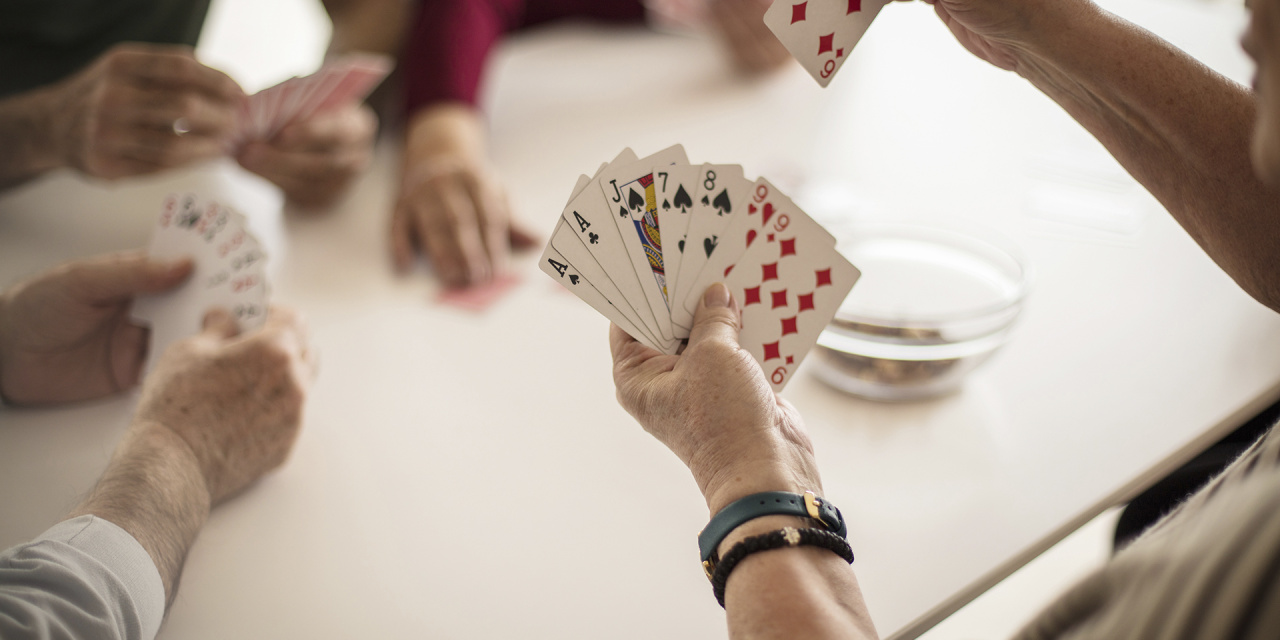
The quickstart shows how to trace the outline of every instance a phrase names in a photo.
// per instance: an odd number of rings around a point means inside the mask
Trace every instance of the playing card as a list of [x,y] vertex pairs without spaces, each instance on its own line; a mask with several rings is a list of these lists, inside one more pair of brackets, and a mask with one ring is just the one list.
[[[765,178],[759,178],[752,189],[750,198],[746,200],[745,209],[734,216],[721,234],[715,250],[690,288],[691,293],[682,303],[686,311],[691,314],[696,308],[702,292],[713,283],[723,281],[729,276],[734,266],[758,238],[786,227],[797,217],[809,217]],[[814,233],[824,235],[833,247],[836,239],[819,226],[815,225]]]
[[674,326],[692,328],[692,312],[687,310],[680,302],[702,292],[693,292],[693,286],[709,258],[716,250],[721,234],[735,215],[743,209],[754,185],[744,177],[742,168],[737,165],[725,165],[703,164],[697,178],[700,195],[695,202],[686,238],[686,250],[682,259],[680,273],[677,277],[676,303],[671,308],[671,320]]
[[[540,268],[563,286],[644,344],[658,350],[673,353],[680,343],[675,341],[660,342],[641,324],[634,310],[625,304],[620,307],[613,304],[610,299],[617,300],[621,303],[625,301],[617,288],[571,230],[567,228],[567,224],[562,218],[558,223],[546,250],[539,260]],[[593,179],[583,175],[579,179],[570,198],[571,203],[589,185],[594,184]],[[557,244],[567,249],[568,255],[555,248]],[[600,289],[590,281],[592,276],[600,283]],[[605,164],[597,172],[596,177],[609,165]]]
[[658,323],[658,334],[665,339],[674,338],[667,299],[668,294],[664,269],[659,214],[654,175],[655,169],[689,163],[682,145],[675,145],[633,163],[611,165],[601,172],[598,183],[620,233],[623,245],[640,282],[648,304]]
[[[701,194],[698,188],[701,166],[685,164],[656,169],[654,176],[657,193],[659,216],[663,241],[662,253],[668,298],[668,306],[674,308],[679,301],[675,294],[686,245],[686,237],[691,219],[695,201]],[[688,328],[672,324],[677,337],[687,337]]]
[[[614,214],[598,186],[589,185],[561,212],[567,228],[579,239],[582,246],[595,260],[601,268],[600,275],[612,281],[623,300],[609,299],[618,307],[626,306],[634,311],[651,336],[665,341],[673,338],[660,332],[658,322],[624,244],[624,239],[617,226],[611,219]],[[603,283],[596,280],[597,275],[588,271],[590,265],[582,264],[574,246],[552,240],[555,247],[592,281],[595,286],[608,296]],[[625,149],[609,166],[633,162],[637,156],[629,149]]]
[[761,365],[775,392],[783,390],[860,275],[859,271],[842,256],[829,241],[830,236],[807,215],[797,214],[784,222],[779,215],[740,259],[725,283],[742,310],[742,330],[738,341]]
[[166,198],[149,246],[149,255],[154,258],[167,259],[190,258],[195,266],[187,282],[172,291],[157,295],[138,297],[132,309],[133,318],[148,325],[152,328],[152,345],[149,353],[148,370],[171,343],[198,333],[202,328],[204,315],[214,307],[224,308],[235,315],[242,331],[251,331],[261,327],[266,317],[269,292],[265,273],[267,256],[260,243],[246,227],[247,222],[243,215],[217,202],[192,193],[172,194]]
[[766,12],[764,18],[765,23],[791,53],[822,87],[826,87],[848,58],[849,54],[888,0],[776,0]]

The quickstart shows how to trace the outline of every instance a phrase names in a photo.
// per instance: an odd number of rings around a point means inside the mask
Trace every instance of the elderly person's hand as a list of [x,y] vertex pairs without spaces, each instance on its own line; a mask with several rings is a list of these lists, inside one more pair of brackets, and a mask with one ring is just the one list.
[[1024,51],[1028,46],[1041,43],[1038,35],[1054,31],[1056,26],[1072,22],[1063,15],[1084,12],[1097,12],[1098,8],[1089,0],[923,0],[933,6],[937,14],[964,47],[978,57],[1002,69],[1016,71],[1024,58]]
[[763,18],[771,4],[771,0],[708,0],[706,9],[709,21],[718,35],[722,38],[737,67],[746,73],[763,73],[778,69],[790,58],[790,54],[764,23]]
[[266,178],[281,188],[290,202],[311,209],[322,209],[334,204],[372,160],[374,143],[377,131],[377,118],[372,109],[364,104],[353,105],[318,113],[306,119],[290,123],[270,140],[249,142],[238,153],[237,160],[245,168]]
[[395,268],[402,273],[412,267],[415,251],[422,251],[446,286],[458,288],[485,284],[505,270],[511,249],[529,248],[536,243],[536,239],[513,222],[506,192],[489,166],[483,140],[483,123],[478,113],[466,105],[438,105],[423,110],[412,117],[408,128],[401,187],[391,224],[391,244]]
[[159,425],[177,435],[195,456],[212,504],[216,505],[284,462],[300,429],[304,399],[316,370],[306,331],[297,315],[287,309],[272,307],[263,328],[249,335],[239,335],[235,318],[224,310],[213,309],[206,315],[203,333],[175,344],[166,351],[146,381],[135,419],[135,425]]
[[235,133],[238,114],[246,98],[240,87],[226,75],[197,62],[190,47],[128,43],[114,46],[90,66],[52,88],[57,95],[57,112],[49,113],[63,164],[99,178],[117,178],[149,173],[223,154]]
[[680,356],[665,355],[644,346],[613,325],[610,337],[619,403],[648,431],[665,444],[689,467],[713,514],[737,499],[760,491],[813,491],[821,495],[820,480],[811,445],[798,413],[790,404],[776,396],[755,359],[738,344],[740,312],[723,283],[709,287],[697,307],[688,346]]
[[139,252],[117,254],[70,263],[18,286],[0,297],[0,397],[17,404],[43,404],[93,399],[128,389],[136,385],[146,356],[149,330],[130,321],[129,310],[135,296],[166,291],[184,282],[192,270],[191,261],[155,262]]

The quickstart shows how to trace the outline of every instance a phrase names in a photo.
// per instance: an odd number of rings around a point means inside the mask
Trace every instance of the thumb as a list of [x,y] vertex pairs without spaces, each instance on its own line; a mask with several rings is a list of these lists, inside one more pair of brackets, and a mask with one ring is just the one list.
[[108,302],[131,298],[139,294],[159,293],[173,288],[185,280],[194,268],[190,258],[170,262],[151,259],[141,252],[126,252],[83,261],[69,265],[64,273],[69,289],[79,298],[93,302]]
[[693,325],[690,332],[688,348],[692,348],[701,343],[725,343],[737,346],[740,329],[739,310],[730,292],[723,283],[714,283],[706,290],[695,312]]
[[237,320],[230,312],[222,308],[212,308],[205,315],[203,321],[203,335],[221,340],[233,338],[240,332]]

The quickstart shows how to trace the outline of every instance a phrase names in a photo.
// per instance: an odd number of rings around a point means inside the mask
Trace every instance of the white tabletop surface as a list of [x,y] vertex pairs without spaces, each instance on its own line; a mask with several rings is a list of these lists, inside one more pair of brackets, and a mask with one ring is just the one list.
[[[633,30],[558,29],[505,46],[490,77],[493,153],[522,219],[547,234],[577,177],[629,145],[642,154],[682,141],[695,161],[737,162],[814,204],[815,215],[831,218],[842,200],[855,215],[934,216],[998,227],[1018,242],[1034,263],[1038,277],[1013,340],[956,395],[923,403],[888,405],[853,399],[800,374],[783,394],[803,411],[818,453],[827,493],[849,518],[861,585],[882,635],[913,637],[1092,516],[1150,483],[1279,395],[1280,318],[1246,296],[1055,106],[1015,76],[994,70],[963,52],[923,4],[887,8],[830,89],[823,92],[799,70],[757,83],[734,80],[712,42]],[[385,234],[398,150],[385,144],[375,167],[338,210],[320,216],[286,215],[274,299],[306,311],[323,360],[302,436],[287,467],[214,512],[192,551],[162,638],[723,638],[724,622],[697,561],[694,537],[708,515],[685,468],[615,404],[604,319],[539,273],[532,253],[516,262],[524,284],[480,315],[436,304],[437,287],[426,275],[399,280],[390,273]],[[93,483],[129,420],[134,396],[45,411],[0,409],[0,547],[19,543],[57,521]],[[170,176],[105,186],[58,174],[0,197],[0,286],[73,257],[145,245],[161,196],[190,177]],[[1234,44],[1243,15],[1239,6],[1177,0],[1117,0],[1111,4],[1238,80],[1251,72]]]

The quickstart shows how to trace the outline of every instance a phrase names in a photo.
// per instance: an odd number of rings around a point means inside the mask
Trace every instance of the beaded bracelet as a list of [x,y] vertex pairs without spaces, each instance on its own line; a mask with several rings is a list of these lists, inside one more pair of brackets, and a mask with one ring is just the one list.
[[746,538],[734,545],[715,565],[715,570],[711,580],[714,594],[719,604],[724,607],[725,589],[729,575],[742,560],[753,553],[775,549],[800,546],[817,546],[834,552],[851,565],[854,561],[854,555],[848,542],[841,536],[828,530],[817,528],[796,529],[789,526],[769,533]]

